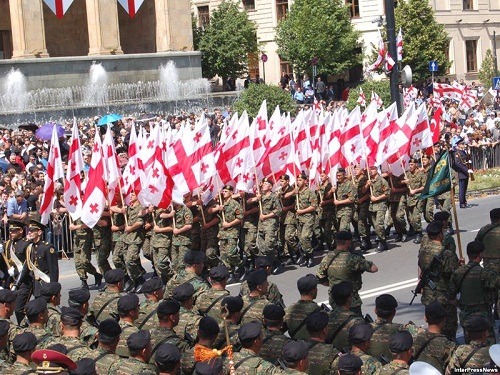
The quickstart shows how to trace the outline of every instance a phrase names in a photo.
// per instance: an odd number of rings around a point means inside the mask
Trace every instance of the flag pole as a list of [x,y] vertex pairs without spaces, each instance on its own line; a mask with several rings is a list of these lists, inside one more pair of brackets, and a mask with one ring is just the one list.
[[[222,198],[220,194],[221,191],[218,177],[217,175],[216,178],[215,178],[218,191],[219,202],[222,207],[223,205]],[[222,215],[223,222],[227,221],[225,219],[224,211],[223,210],[221,211]]]
[[[256,167],[254,164],[254,171],[256,184],[257,192],[260,196],[261,195],[260,188],[258,180],[257,169],[256,171]],[[263,211],[261,199],[258,200],[259,204],[260,212],[262,213]]]
[[[332,171],[331,161],[330,158],[328,158],[328,162],[330,170],[330,174]],[[333,194],[334,196],[334,200],[337,200],[336,191],[336,189],[335,189]],[[332,186],[333,188],[333,180],[331,177]]]
[[[123,208],[125,205],[125,203],[122,190],[121,177],[118,181],[119,187],[119,189],[122,205]],[[125,225],[128,226],[127,211],[126,209],[124,213],[123,213],[125,221]]]
[[[206,224],[206,220],[203,208],[203,201],[200,208],[199,206],[198,209],[200,210],[202,217],[203,222],[204,226]],[[198,200],[199,199],[201,202],[201,197],[199,189],[197,189]]]
[[450,191],[453,214],[456,229],[457,241],[459,252],[460,261],[463,263],[464,259],[462,250],[462,246],[458,218],[455,200],[455,191],[454,186],[452,181],[451,166],[450,153],[448,150],[448,161],[450,180]]

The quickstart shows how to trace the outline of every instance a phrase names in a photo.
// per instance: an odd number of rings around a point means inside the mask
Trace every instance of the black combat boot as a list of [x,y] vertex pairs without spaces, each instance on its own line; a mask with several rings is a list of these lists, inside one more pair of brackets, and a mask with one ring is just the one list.
[[102,281],[103,275],[99,273],[96,273],[94,276],[95,280],[95,284],[97,288],[99,287]]
[[314,260],[313,253],[307,255],[307,268],[311,268],[314,267],[315,263],[314,265]]
[[81,284],[80,288],[82,289],[89,290],[89,286],[87,282],[88,281],[83,279],[81,280]]
[[380,240],[377,248],[377,251],[380,252],[388,250],[388,246],[386,240]]
[[416,244],[420,244],[422,241],[422,234],[421,232],[417,232],[416,237],[413,242]]

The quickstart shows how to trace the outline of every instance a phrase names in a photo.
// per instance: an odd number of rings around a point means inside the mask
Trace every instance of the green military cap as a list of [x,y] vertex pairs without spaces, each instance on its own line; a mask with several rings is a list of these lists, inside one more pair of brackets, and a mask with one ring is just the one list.
[[160,365],[163,366],[170,364],[174,364],[180,361],[182,357],[182,355],[179,350],[175,345],[168,343],[164,343],[159,346],[156,350],[155,357],[155,362]]
[[355,373],[360,371],[363,365],[362,361],[358,356],[349,353],[339,357],[338,367],[339,371],[347,372],[351,373]]
[[30,351],[34,349],[36,349],[35,348],[37,344],[37,339],[35,335],[31,332],[26,332],[18,334],[13,338],[12,345],[13,350],[17,353],[21,353]]
[[309,344],[302,340],[297,341],[289,340],[283,345],[282,352],[282,358],[287,362],[294,363],[306,358],[309,352]]
[[317,277],[313,274],[307,274],[297,280],[297,286],[299,293],[305,293],[317,288],[318,281]]
[[214,267],[212,267],[209,272],[209,277],[213,280],[217,281],[221,281],[226,280],[229,276],[229,272],[226,266],[222,265]]
[[285,313],[284,309],[280,306],[272,303],[265,306],[263,311],[263,315],[265,319],[270,320],[282,320],[285,314]]
[[104,278],[107,284],[111,284],[113,285],[118,283],[124,279],[125,275],[124,271],[120,269],[113,269],[109,270],[105,273]]
[[221,306],[225,306],[229,313],[240,312],[243,307],[244,302],[240,296],[227,296],[222,300],[221,305]]
[[123,296],[122,296],[118,299],[117,306],[118,311],[124,312],[128,312],[138,307],[139,305],[139,297],[135,294],[128,294]]
[[131,334],[127,339],[127,345],[129,349],[129,350],[133,351],[140,350],[146,347],[149,342],[150,342],[151,336],[148,330],[141,330],[139,331]]
[[47,303],[44,297],[39,297],[26,303],[25,310],[26,315],[29,316],[33,316],[37,315],[47,309]]
[[159,290],[163,288],[163,283],[160,277],[152,277],[152,278],[143,283],[142,289],[142,293],[151,293],[155,291]]
[[369,340],[373,334],[374,330],[370,323],[355,323],[349,330],[349,341],[352,343],[362,343]]
[[192,284],[188,282],[185,283],[180,285],[175,288],[174,287],[173,293],[172,295],[174,299],[180,302],[182,302],[186,301],[191,298],[194,294],[195,290]]
[[324,311],[317,311],[319,312],[314,312],[309,315],[306,319],[306,327],[308,331],[313,332],[318,332],[322,330],[328,325],[328,321],[329,319],[328,314]]
[[159,303],[159,304],[157,308],[157,314],[160,315],[170,315],[178,313],[180,310],[180,305],[178,301],[174,299],[168,299]]
[[118,322],[111,318],[109,318],[99,323],[98,332],[107,336],[111,337],[115,337],[120,335],[122,331],[122,330]]
[[413,339],[411,335],[408,331],[402,331],[392,335],[389,339],[389,348],[391,352],[396,353],[404,352],[411,349],[413,345]]

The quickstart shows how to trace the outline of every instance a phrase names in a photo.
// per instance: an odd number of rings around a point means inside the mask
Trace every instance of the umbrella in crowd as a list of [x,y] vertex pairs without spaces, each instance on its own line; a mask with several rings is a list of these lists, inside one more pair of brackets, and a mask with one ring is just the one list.
[[100,126],[115,122],[123,118],[121,116],[117,114],[109,114],[104,116],[99,120],[99,121],[97,125]]
[[19,129],[28,130],[35,132],[38,130],[38,126],[36,124],[30,123],[28,124],[24,124],[19,126]]
[[47,123],[42,126],[36,130],[36,137],[42,140],[51,140],[52,132],[53,127],[56,126],[57,135],[59,138],[64,137],[65,133],[64,129],[61,125],[57,124],[49,123]]

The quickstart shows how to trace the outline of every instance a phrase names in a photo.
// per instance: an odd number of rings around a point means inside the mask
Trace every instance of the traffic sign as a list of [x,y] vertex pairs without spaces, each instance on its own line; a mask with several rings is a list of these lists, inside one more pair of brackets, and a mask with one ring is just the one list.
[[315,66],[318,64],[318,59],[317,57],[313,57],[311,61],[312,65]]
[[432,72],[437,72],[438,70],[438,65],[437,61],[431,60],[433,61],[429,61],[429,70]]
[[261,56],[262,63],[263,61],[264,63],[268,61],[268,57],[267,55],[263,53]]
[[493,80],[493,84],[492,86],[493,90],[500,90],[500,77],[494,77]]

